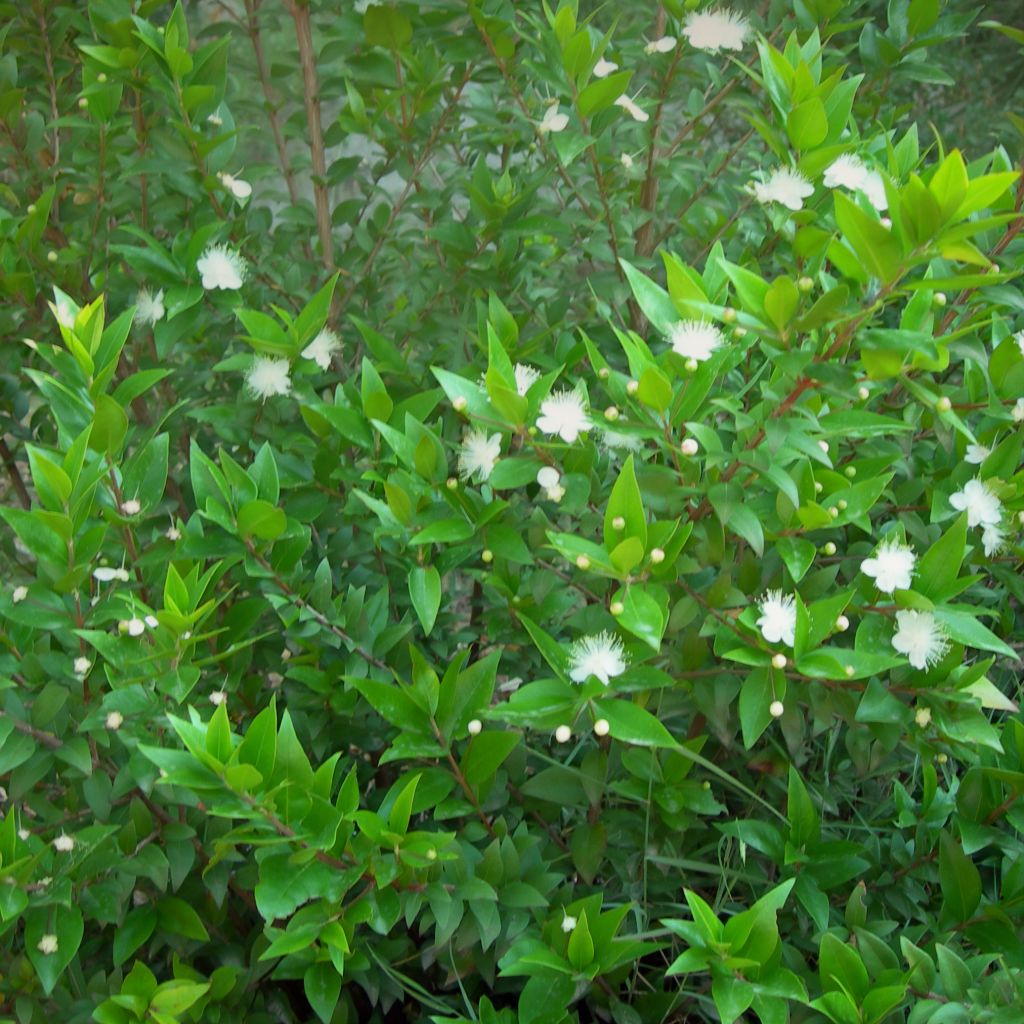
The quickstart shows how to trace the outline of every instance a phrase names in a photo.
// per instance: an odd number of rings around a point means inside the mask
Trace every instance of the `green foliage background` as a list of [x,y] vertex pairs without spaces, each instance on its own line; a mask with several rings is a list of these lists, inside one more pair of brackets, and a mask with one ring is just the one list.
[[[1024,721],[1019,713],[1024,414],[1021,45],[1014,5],[935,0],[769,2],[747,11],[753,30],[740,51],[704,52],[684,37],[696,4],[549,5],[482,0],[366,5],[230,0],[181,6],[157,0],[0,2],[0,426],[6,481],[0,538],[0,1018],[21,1021],[411,1021],[552,1024],[568,1021],[1018,1022],[1024,1002]],[[578,640],[608,631],[624,645],[627,667],[608,684],[572,679]],[[913,586],[882,594],[861,568],[885,535],[917,552]],[[934,621],[948,645],[920,671],[892,646],[900,612]],[[840,154],[856,153],[885,180],[886,209],[822,179]],[[550,393],[576,389],[592,425],[571,443],[536,427]],[[753,183],[796,165],[814,187],[795,210],[754,199]],[[977,478],[1001,505],[999,544],[949,501]],[[205,289],[197,263],[217,244],[248,261],[241,288]],[[724,344],[692,364],[668,343],[678,320],[714,324]],[[768,642],[757,620],[767,590],[793,595],[794,642]],[[498,438],[500,456],[483,481],[458,473],[468,431]],[[287,361],[289,393],[261,399],[245,383],[258,356]],[[302,354],[326,325],[342,338],[326,369]],[[558,501],[536,482],[543,467],[559,471]],[[540,129],[556,98],[565,129]],[[517,386],[518,363],[539,371],[529,390]],[[164,307],[147,323],[140,288]],[[634,96],[643,122],[614,102]]]

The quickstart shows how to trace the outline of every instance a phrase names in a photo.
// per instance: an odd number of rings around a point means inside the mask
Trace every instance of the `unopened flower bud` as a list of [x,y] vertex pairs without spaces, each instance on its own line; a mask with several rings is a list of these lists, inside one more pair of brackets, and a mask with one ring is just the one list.
[[83,656],[75,659],[73,668],[76,675],[82,677],[88,673],[91,667],[91,663],[88,657]]
[[577,925],[577,918],[569,915],[564,915],[561,927],[562,931],[567,934],[573,932]]
[[937,764],[943,765],[947,763],[948,759],[948,755],[940,752],[936,757]]
[[892,220],[888,217],[881,217],[880,222],[881,226],[887,230],[890,230],[892,226]]
[[606,719],[602,718],[594,722],[593,732],[599,737],[603,737],[608,735],[610,731],[610,727],[609,723]]
[[699,367],[699,364],[697,360],[691,357],[686,360],[684,364],[685,370],[689,373],[695,373]]
[[589,557],[582,554],[576,557],[575,563],[578,568],[582,570],[586,570],[590,568],[591,563]]
[[734,340],[740,340],[746,336],[748,332],[745,327],[737,325],[731,330],[731,335]]
[[616,421],[619,417],[620,413],[616,406],[613,405],[606,408],[604,412],[604,416],[607,421],[612,422]]
[[738,317],[737,311],[731,307],[726,307],[722,313],[722,318],[725,322],[730,324],[735,323]]
[[836,631],[844,632],[848,629],[850,624],[849,620],[846,616],[841,614],[837,618],[835,624]]
[[787,662],[787,657],[781,653],[775,653],[772,658],[772,664],[774,668],[780,670],[785,669]]
[[115,710],[108,713],[105,720],[105,728],[111,731],[117,731],[122,725],[124,720],[123,715],[120,711]]
[[618,616],[623,614],[625,609],[623,601],[613,601],[609,607],[610,613],[614,616]]
[[845,477],[852,479],[856,477],[857,473],[856,467],[852,465],[847,465],[844,470]]
[[774,700],[769,707],[769,713],[774,718],[780,718],[784,713],[785,708],[782,702],[778,700]]
[[837,503],[839,510],[844,511],[848,508],[848,502],[844,499],[839,499]]
[[78,107],[81,109],[87,109],[89,104],[88,97],[81,97],[78,101]]
[[870,392],[868,388],[862,386],[858,388],[858,396],[862,401],[866,401],[870,396]]
[[682,454],[689,457],[697,454],[699,450],[699,444],[695,438],[685,438],[680,446]]
[[814,485],[814,489],[816,493],[820,494],[823,490],[823,485],[820,481],[815,481]]
[[555,731],[555,738],[557,742],[563,744],[569,742],[572,736],[572,731],[569,725],[562,724]]
[[481,732],[483,727],[480,719],[471,719],[467,725],[467,731],[470,736],[476,736]]
[[449,477],[446,482],[446,487],[450,490],[456,490],[459,485],[459,480],[455,477]]
[[797,282],[797,286],[800,291],[805,294],[811,292],[814,287],[814,283],[813,279],[807,276],[801,276]]
[[612,521],[612,527],[616,530],[621,530],[625,528],[626,524],[624,517],[620,516],[615,516]]
[[611,370],[607,367],[601,367],[598,371],[598,377],[602,380],[608,380],[610,376]]
[[633,379],[631,379],[627,384],[626,388],[627,392],[631,397],[637,394],[639,387],[639,382]]
[[944,292],[936,291],[933,295],[932,300],[934,305],[940,308],[944,307],[947,303],[947,298]]
[[919,728],[925,728],[931,723],[932,713],[930,707],[918,707],[915,712],[915,722]]
[[650,559],[652,563],[659,564],[663,562],[666,556],[663,549],[656,547],[650,551]]
[[827,441],[822,440],[818,440],[818,445],[821,449],[823,453],[828,454],[829,450],[829,445]]
[[50,263],[54,263],[58,261],[58,256],[57,252],[53,250],[49,250],[47,254],[47,259]]
[[452,405],[454,410],[461,413],[466,409],[468,404],[467,400],[464,396],[460,395],[453,400]]
[[12,603],[17,604],[24,600],[28,595],[28,588],[23,585],[17,587],[12,591],[11,598]]
[[839,510],[837,506],[832,506],[828,508],[828,513],[831,518],[837,518],[839,515]]
[[950,411],[952,407],[952,403],[948,396],[942,396],[936,401],[935,406],[936,410],[941,413],[945,413]]
[[484,549],[481,554],[481,560],[485,563],[491,563],[494,557],[493,552],[489,549]]
[[854,666],[850,665],[846,665],[844,669],[845,675],[852,678],[855,673]]
[[227,700],[227,694],[225,690],[217,690],[210,694],[209,699],[212,704],[217,707],[226,704]]

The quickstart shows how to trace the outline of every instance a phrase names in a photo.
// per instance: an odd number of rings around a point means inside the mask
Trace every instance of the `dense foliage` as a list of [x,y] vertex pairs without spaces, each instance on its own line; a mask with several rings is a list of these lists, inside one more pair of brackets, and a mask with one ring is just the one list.
[[[1018,709],[1024,592],[1024,329],[1021,119],[1008,108],[1024,35],[967,0],[776,0],[742,13],[671,0],[615,5],[458,0],[379,4],[252,0],[172,5],[161,0],[0,0],[0,383],[5,497],[0,509],[0,1016],[28,1022],[469,1022],[1018,1022],[1024,999],[1024,720]],[[983,51],[989,81],[962,138],[927,113]]]

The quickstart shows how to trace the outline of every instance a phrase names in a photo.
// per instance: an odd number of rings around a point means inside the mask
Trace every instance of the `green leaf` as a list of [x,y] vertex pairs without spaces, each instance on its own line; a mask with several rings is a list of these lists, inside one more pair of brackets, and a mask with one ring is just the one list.
[[181,979],[177,979],[160,984],[150,1001],[149,1010],[151,1014],[165,1014],[172,1018],[184,1013],[210,990],[210,983],[200,983]]
[[626,92],[632,72],[627,70],[616,72],[602,79],[593,79],[580,93],[577,100],[577,108],[581,118],[589,118],[594,114],[611,107],[617,98]]
[[822,143],[828,134],[828,121],[823,103],[817,96],[813,96],[792,108],[787,117],[787,132],[794,147],[798,150],[812,149]]
[[894,232],[883,227],[877,218],[865,212],[842,192],[835,189],[834,196],[836,221],[843,236],[850,245],[860,261],[872,274],[886,284],[894,280],[902,268],[903,250],[898,238]]
[[412,40],[413,26],[409,19],[397,9],[387,6],[374,5],[367,7],[363,16],[363,25],[367,44],[397,51],[402,49]]
[[522,736],[517,732],[488,729],[473,737],[463,757],[461,767],[466,780],[474,787],[479,786],[491,778],[518,745]]
[[593,940],[588,927],[586,911],[581,911],[578,917],[576,925],[570,936],[567,949],[567,956],[570,963],[577,971],[582,971],[593,961],[595,949]]
[[974,913],[980,903],[982,890],[980,874],[972,861],[948,832],[942,831],[939,837],[939,874],[943,900],[943,913],[951,920],[959,923],[968,920]]
[[917,589],[922,595],[938,601],[956,580],[966,551],[967,531],[967,515],[963,512],[943,536],[931,546],[918,565],[918,584]]
[[802,780],[794,767],[790,766],[789,773],[787,816],[790,823],[790,841],[795,848],[803,848],[812,846],[818,842],[820,834],[820,823],[818,813]]
[[451,661],[441,680],[435,719],[443,736],[450,740],[463,734],[468,722],[482,713],[490,704],[501,654],[500,650],[494,650],[468,667],[462,669],[469,652],[456,655]]
[[[637,537],[645,548],[647,541],[647,524],[640,491],[635,474],[633,456],[629,455],[625,461],[610,495],[604,515],[604,542],[607,549],[612,551],[624,538]],[[623,521],[621,526],[614,525],[619,518]]]
[[[84,924],[81,910],[75,905],[69,907],[58,905],[33,907],[24,913],[24,948],[46,995],[52,993],[61,976],[78,951],[84,932]],[[55,936],[57,941],[57,951],[52,953],[44,953],[38,947],[45,934]]]
[[660,651],[662,638],[666,624],[666,617],[658,601],[639,584],[635,584],[617,592],[613,600],[622,602],[624,611],[616,617],[618,624],[644,641],[656,652]]
[[669,732],[656,717],[638,705],[626,700],[604,699],[596,702],[596,711],[609,722],[610,734],[615,739],[641,746],[674,748],[678,745]]
[[242,505],[237,514],[237,524],[240,535],[244,537],[254,536],[262,540],[275,540],[284,533],[287,523],[285,512],[262,499],[254,499]]
[[114,966],[120,966],[152,935],[157,923],[157,912],[153,906],[149,905],[133,909],[126,916],[124,922],[116,931],[113,942],[112,955]]
[[425,634],[429,635],[433,629],[440,606],[441,594],[441,579],[437,569],[432,566],[414,566],[409,573],[408,584],[410,597]]
[[95,410],[92,423],[92,429],[89,439],[89,446],[92,450],[108,454],[116,458],[120,453],[128,427],[128,417],[121,405],[108,395],[100,394],[95,398]]
[[740,690],[739,711],[744,747],[749,750],[772,721],[769,708],[775,697],[771,673],[766,669],[756,669],[747,675]]
[[[311,1006],[323,1024],[330,1024],[341,992],[341,977],[331,962],[318,962],[310,965],[303,975],[304,992]],[[369,8],[368,10],[381,10],[381,8]]]
[[165,931],[198,941],[209,941],[209,935],[199,916],[192,906],[178,898],[167,896],[160,900],[157,907],[160,928]]
[[680,319],[667,292],[625,260],[621,258],[619,261],[626,275],[627,281],[641,310],[654,328],[664,334],[668,334],[670,327]]
[[409,543],[413,545],[421,545],[431,543],[455,543],[469,539],[474,533],[474,528],[472,524],[461,518],[450,517],[435,522],[426,527],[411,538]]

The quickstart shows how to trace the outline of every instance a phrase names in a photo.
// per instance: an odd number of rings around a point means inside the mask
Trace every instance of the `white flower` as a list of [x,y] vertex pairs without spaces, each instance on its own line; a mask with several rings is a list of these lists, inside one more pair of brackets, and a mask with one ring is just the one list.
[[181,534],[175,525],[171,525],[165,533],[165,537],[170,541],[175,542],[180,539]]
[[473,430],[465,435],[458,456],[459,474],[465,481],[475,476],[480,482],[487,481],[501,454],[501,433],[496,433],[489,436],[484,430]]
[[18,828],[18,836],[23,842],[28,840],[31,836],[31,832],[25,828]]
[[897,630],[892,639],[892,646],[898,652],[906,655],[912,666],[918,669],[925,669],[937,663],[947,651],[949,646],[943,631],[936,623],[932,613],[913,610],[901,610],[896,613]]
[[215,114],[209,114],[206,120],[209,124],[215,127],[219,127],[223,125],[223,119],[219,115]]
[[603,78],[607,76],[618,69],[620,65],[602,58],[597,61],[593,70],[593,74],[598,78]]
[[1012,410],[1012,417],[1015,422],[1020,423],[1024,422],[1024,398],[1018,398]]
[[70,852],[74,849],[75,841],[73,837],[63,833],[54,839],[53,844],[54,848],[59,852]]
[[559,104],[556,102],[547,108],[538,129],[541,134],[556,133],[563,131],[567,126],[569,122],[568,116],[559,112]]
[[558,436],[567,443],[574,443],[581,432],[591,429],[592,425],[588,417],[583,399],[578,392],[564,390],[551,395],[542,402],[541,415],[537,421],[538,428],[545,433]]
[[536,479],[538,484],[542,487],[547,489],[558,485],[560,478],[558,470],[550,466],[543,466],[537,473]]
[[686,320],[675,323],[670,330],[670,340],[674,352],[685,358],[692,358],[699,362],[707,360],[725,341],[724,335],[716,325],[704,321]]
[[108,730],[117,731],[123,723],[124,719],[121,712],[115,710],[108,713],[105,720],[105,726]]
[[631,170],[634,166],[634,158],[628,153],[623,153],[620,157],[620,161],[623,167],[627,170]]
[[220,172],[217,176],[221,182],[237,199],[242,200],[248,198],[252,193],[252,187],[250,183],[225,172]]
[[610,450],[633,452],[637,452],[641,450],[642,446],[640,439],[633,435],[611,430],[605,430],[602,436],[602,440],[605,447]]
[[628,96],[624,94],[615,99],[614,103],[628,112],[633,119],[641,123],[646,123],[649,119],[649,114],[645,111]]
[[165,316],[164,293],[162,289],[154,294],[144,288],[139,290],[136,297],[136,314],[138,322],[149,325],[155,324]]
[[44,934],[37,944],[37,949],[44,954],[49,955],[56,953],[58,951],[59,945],[57,936],[53,934]]
[[866,167],[861,159],[856,154],[842,154],[826,170],[824,176],[824,185],[830,188],[841,187],[864,192],[875,209],[881,211],[886,209],[888,205],[882,178],[878,173]]
[[672,36],[664,36],[648,43],[645,47],[645,53],[651,55],[658,53],[666,53],[671,51],[677,46],[677,39]]
[[569,915],[564,915],[561,926],[563,933],[571,933],[577,927],[577,918]]
[[968,463],[977,465],[983,463],[991,453],[991,449],[985,446],[974,444],[969,444],[966,448],[964,461]]
[[569,725],[564,724],[557,727],[554,734],[556,742],[561,743],[568,743],[572,736],[572,731]]
[[991,557],[997,553],[1002,547],[1004,539],[1004,534],[999,525],[991,524],[986,524],[983,529],[982,538],[983,548],[986,556]]
[[208,290],[220,289],[233,290],[241,288],[247,272],[247,262],[240,254],[224,245],[212,245],[205,250],[197,262],[197,269],[201,275],[203,287]]
[[930,724],[932,717],[932,713],[930,708],[926,706],[916,708],[914,717],[916,725],[921,728],[925,728]]
[[268,398],[276,395],[285,396],[291,392],[291,381],[289,375],[290,366],[287,359],[257,356],[253,361],[245,376],[246,384],[251,394],[264,401]]
[[226,703],[227,699],[227,694],[225,690],[218,690],[211,693],[209,697],[210,702],[215,706],[220,706]]
[[138,618],[133,618],[126,623],[126,630],[129,635],[133,637],[141,636],[145,631],[145,622]]
[[83,657],[76,658],[73,664],[73,669],[76,676],[84,677],[89,672],[91,665],[89,658],[82,656]]
[[529,390],[540,376],[540,372],[530,365],[521,363],[516,363],[514,369],[514,373],[516,384],[516,388],[519,395],[525,397]]
[[714,53],[722,49],[741,50],[751,29],[745,18],[728,10],[693,12],[687,16],[683,34],[693,47]]
[[967,510],[969,526],[982,526],[998,525],[1002,515],[1002,508],[998,497],[988,488],[987,484],[978,479],[972,479],[960,490],[950,496],[950,506],[959,511]]
[[591,676],[598,678],[605,686],[609,685],[611,679],[622,674],[627,669],[623,645],[618,636],[606,631],[599,634],[585,636],[572,645],[569,654],[569,676],[574,682],[583,683]]
[[333,354],[341,348],[341,340],[332,329],[324,327],[316,336],[303,350],[301,354],[303,358],[312,360],[323,370],[329,369]]
[[12,603],[17,604],[24,600],[28,595],[28,588],[22,585],[17,587],[12,591],[11,598]]
[[141,510],[141,503],[136,499],[129,499],[121,503],[120,509],[123,514],[127,516],[133,516],[138,514]]
[[789,646],[793,646],[795,642],[795,630],[797,614],[795,600],[792,595],[784,595],[779,591],[767,591],[764,597],[758,605],[760,613],[757,623],[765,640],[770,643],[782,642]]
[[800,172],[794,169],[781,167],[774,170],[766,181],[753,182],[752,191],[757,201],[763,204],[774,202],[782,205],[793,211],[799,211],[803,206],[803,200],[813,194],[814,187]]
[[126,583],[130,578],[128,571],[124,568],[97,567],[93,572],[93,577],[100,582],[109,582],[115,579]]
[[912,548],[902,545],[897,537],[888,537],[880,547],[874,557],[866,559],[861,563],[861,570],[864,574],[874,578],[876,585],[880,591],[891,594],[896,589],[906,590],[911,588],[916,556]]

